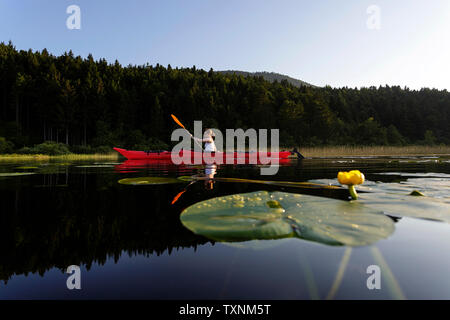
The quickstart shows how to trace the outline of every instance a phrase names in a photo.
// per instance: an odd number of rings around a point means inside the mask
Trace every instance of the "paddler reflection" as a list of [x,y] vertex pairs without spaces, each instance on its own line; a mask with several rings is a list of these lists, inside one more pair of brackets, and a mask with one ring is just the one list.
[[187,191],[188,187],[201,180],[204,180],[204,184],[206,189],[209,190],[213,190],[214,186],[214,177],[216,173],[217,167],[216,165],[212,164],[207,164],[204,169],[204,173],[199,174],[192,176],[193,180],[180,192],[174,197],[171,203],[172,205],[176,203],[181,196],[183,194]]
[[213,164],[207,164],[205,167],[205,188],[209,190],[212,190],[214,187],[214,177],[216,173],[217,166]]

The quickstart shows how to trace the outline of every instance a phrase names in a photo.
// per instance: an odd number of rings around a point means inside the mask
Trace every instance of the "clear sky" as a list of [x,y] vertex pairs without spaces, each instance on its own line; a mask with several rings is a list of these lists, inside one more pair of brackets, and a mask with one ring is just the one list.
[[[270,71],[281,73],[321,86],[325,85],[357,87],[385,84],[407,86],[411,88],[431,87],[450,90],[450,0],[385,0],[381,1],[351,0],[340,1],[266,0],[132,0],[122,1],[100,0],[0,0],[0,41],[12,41],[18,49],[48,50],[56,56],[71,49],[76,55],[85,57],[91,52],[96,60],[103,57],[112,62],[117,60],[124,65],[149,63],[185,67],[195,66],[199,68],[219,70]],[[65,8],[74,4],[81,8],[81,30],[71,30],[66,27],[67,14]],[[366,13],[370,5],[376,5],[380,10],[379,19],[373,20],[374,12]],[[379,22],[379,29],[372,29],[367,26],[368,19]]]

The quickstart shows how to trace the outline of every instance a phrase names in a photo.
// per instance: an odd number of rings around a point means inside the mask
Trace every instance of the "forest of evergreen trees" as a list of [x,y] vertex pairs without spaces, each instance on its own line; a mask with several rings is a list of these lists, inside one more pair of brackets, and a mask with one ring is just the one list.
[[171,145],[170,134],[176,126],[170,117],[171,112],[176,115],[189,127],[196,120],[203,120],[203,125],[220,129],[233,128],[279,128],[281,146],[365,145],[450,144],[450,93],[445,90],[428,89],[414,90],[399,87],[341,88],[301,86],[297,88],[285,80],[270,82],[260,77],[244,76],[189,68],[164,67],[159,64],[123,67],[117,61],[111,65],[104,59],[95,61],[91,55],[84,59],[70,52],[57,57],[44,50],[40,52],[16,50],[12,43],[0,43],[0,152],[27,152],[35,145],[47,141],[65,143],[72,152],[84,152],[107,150],[114,146],[147,150],[167,148]]

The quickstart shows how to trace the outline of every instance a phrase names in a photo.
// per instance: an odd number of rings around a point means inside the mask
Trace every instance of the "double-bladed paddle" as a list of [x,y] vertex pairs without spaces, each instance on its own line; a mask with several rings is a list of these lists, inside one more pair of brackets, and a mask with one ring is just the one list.
[[[184,129],[192,136],[192,135],[179,120],[175,115],[171,114],[172,119],[181,127]],[[197,140],[193,139],[200,147],[203,151],[203,148],[199,142]]]

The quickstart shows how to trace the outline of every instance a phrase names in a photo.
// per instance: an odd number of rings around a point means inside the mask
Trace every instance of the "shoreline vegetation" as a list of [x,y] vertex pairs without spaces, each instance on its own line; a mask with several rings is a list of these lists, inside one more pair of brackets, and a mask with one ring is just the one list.
[[[299,148],[300,152],[307,158],[329,158],[355,156],[438,156],[446,155],[450,156],[450,146],[445,145],[439,146],[422,146],[414,145],[412,146],[334,146],[312,147]],[[60,160],[70,160],[74,161],[91,160],[124,160],[117,152],[110,152],[112,153],[80,154],[73,153],[60,155],[32,154],[0,154],[0,161],[37,161]],[[291,150],[294,148],[280,148],[283,149]]]
[[56,155],[34,154],[0,154],[0,161],[7,161],[5,162],[14,161],[37,161],[60,160],[65,160],[65,161],[69,160],[73,161],[86,160],[119,160],[119,154],[115,153],[110,153],[108,154],[72,154]]
[[315,158],[324,157],[328,158],[333,157],[356,156],[424,156],[429,156],[450,155],[450,146],[446,145],[434,146],[412,145],[410,146],[335,146],[313,147],[307,147],[299,149],[303,156]]

